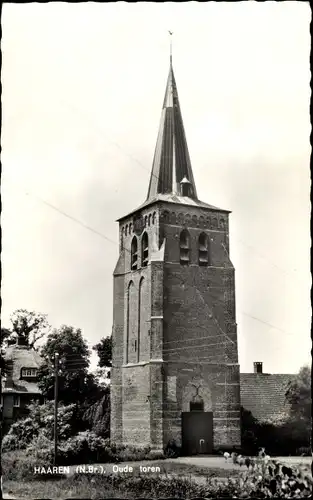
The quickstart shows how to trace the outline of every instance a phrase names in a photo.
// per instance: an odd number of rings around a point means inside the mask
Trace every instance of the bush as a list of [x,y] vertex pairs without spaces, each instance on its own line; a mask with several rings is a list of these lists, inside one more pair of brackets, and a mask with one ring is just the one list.
[[305,448],[309,447],[309,441],[307,428],[304,422],[297,420],[287,418],[265,423],[262,423],[255,419],[251,413],[243,408],[241,408],[242,436],[242,446],[245,454],[250,455],[255,455],[259,447],[264,446],[271,455],[281,456],[296,455],[299,448]]
[[19,420],[12,424],[8,433],[4,437],[2,441],[2,451],[11,451],[16,450],[25,449],[30,442],[36,437],[38,436],[39,430],[39,426],[37,421],[29,417],[25,418],[27,419]]
[[[28,406],[30,416],[13,423],[8,432],[4,437],[2,441],[2,451],[11,451],[19,449],[24,449],[29,445],[40,435],[45,436],[48,440],[53,440],[54,424],[54,407],[53,402],[49,402],[43,405],[37,403],[33,403]],[[72,422],[75,417],[76,406],[73,404],[68,406],[60,405],[58,411],[58,436],[60,441],[68,439],[72,434]]]
[[[115,445],[114,443],[110,444],[109,440],[98,436],[93,431],[84,431],[59,444],[57,452],[57,459],[58,465],[75,465],[87,463],[105,463],[129,461],[154,460],[165,457],[160,454],[156,455],[151,451],[150,447],[142,448],[119,446]],[[27,452],[38,459],[45,459],[50,462],[53,462],[54,449],[54,445],[53,441],[40,434],[27,446]]]

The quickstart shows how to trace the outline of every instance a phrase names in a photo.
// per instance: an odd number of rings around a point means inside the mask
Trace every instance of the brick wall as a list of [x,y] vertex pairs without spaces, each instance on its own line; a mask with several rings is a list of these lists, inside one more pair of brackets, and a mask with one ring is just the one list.
[[141,446],[150,445],[151,440],[150,437],[150,369],[149,365],[138,365],[134,366],[123,367],[123,442],[128,445]]
[[[113,441],[139,445],[149,444],[155,449],[161,449],[172,438],[181,444],[181,411],[188,411],[190,399],[194,397],[193,381],[198,385],[198,395],[203,399],[206,411],[213,411],[214,447],[240,446],[240,401],[236,322],[235,313],[234,270],[229,258],[228,213],[171,204],[158,203],[143,210],[142,215],[149,240],[150,263],[147,268],[130,271],[130,247],[134,236],[132,217],[125,218],[120,224],[120,237],[121,253],[115,270],[112,386],[111,436]],[[201,232],[205,232],[209,238],[210,258],[210,267],[198,267],[198,239]],[[179,236],[182,229],[187,227],[190,235],[190,262],[187,267],[180,264]],[[138,262],[141,263],[141,235],[138,239]],[[128,349],[128,366],[122,366],[127,360]],[[128,287],[132,280],[131,294]],[[160,251],[165,241],[164,252]],[[137,352],[134,346],[137,339]]]

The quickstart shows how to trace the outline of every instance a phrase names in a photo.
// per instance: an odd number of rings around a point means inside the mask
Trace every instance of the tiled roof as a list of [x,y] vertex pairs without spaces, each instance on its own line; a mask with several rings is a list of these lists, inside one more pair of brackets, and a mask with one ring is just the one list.
[[40,355],[33,349],[23,346],[14,345],[6,348],[5,359],[12,362],[13,368],[12,378],[13,380],[13,386],[7,387],[4,381],[2,381],[2,393],[23,393],[27,392],[33,394],[41,394],[36,382],[29,381],[20,379],[21,371],[22,368],[39,368],[43,361]]
[[269,374],[263,373],[259,374],[251,373],[240,373],[240,386],[241,406],[252,413],[252,415],[260,421],[264,422],[279,418],[283,418],[289,411],[289,406],[285,399],[285,395],[289,382],[293,380],[296,375],[292,374]]

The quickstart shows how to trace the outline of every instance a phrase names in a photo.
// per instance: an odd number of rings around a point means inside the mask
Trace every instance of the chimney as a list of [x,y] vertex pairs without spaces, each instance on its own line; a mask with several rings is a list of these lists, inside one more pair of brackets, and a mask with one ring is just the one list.
[[263,365],[262,367],[263,363],[261,362],[254,362],[254,373],[261,374],[263,373]]

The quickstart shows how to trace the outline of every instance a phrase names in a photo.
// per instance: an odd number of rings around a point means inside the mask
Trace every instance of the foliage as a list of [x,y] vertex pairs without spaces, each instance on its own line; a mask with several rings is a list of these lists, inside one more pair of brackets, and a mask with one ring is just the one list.
[[107,370],[107,375],[106,373],[107,378],[110,378],[110,369],[112,366],[112,336],[109,337],[101,338],[100,343],[96,344],[93,348],[97,353],[99,357],[98,366],[101,368],[106,368]]
[[[13,423],[8,432],[4,437],[2,441],[2,447],[3,451],[15,450],[20,449],[24,449],[38,439],[45,439],[52,440],[53,436],[54,420],[54,407],[53,402],[49,402],[41,406],[39,403],[33,403],[28,406],[30,416]],[[58,411],[58,436],[60,441],[68,439],[73,434],[73,430],[75,418],[76,405],[67,405],[69,406],[60,405]]]
[[295,420],[299,420],[305,423],[308,427],[308,431],[311,432],[312,399],[311,388],[311,369],[307,366],[303,366],[300,370],[295,380],[289,383],[288,388],[286,392],[286,399],[291,407],[291,415]]
[[28,311],[25,309],[18,309],[14,311],[10,318],[12,324],[11,335],[11,339],[17,340],[18,339],[25,345],[34,348],[36,343],[43,337],[45,336],[49,329],[49,325],[47,321],[47,315],[39,313],[32,311]]
[[[140,448],[111,445],[109,440],[103,438],[90,431],[83,431],[61,443],[58,447],[57,458],[58,465],[74,465],[86,463],[104,463],[130,461],[149,460],[153,458],[150,453],[150,448]],[[41,459],[45,458],[48,462],[52,462],[54,451],[54,445],[52,440],[45,440],[37,438],[27,447],[27,451],[31,454]]]
[[289,418],[287,421],[276,421],[264,423],[255,419],[251,413],[243,408],[241,408],[242,436],[242,447],[245,453],[249,455],[255,455],[260,447],[264,446],[272,456],[285,456],[298,454],[299,448],[309,446],[308,432],[304,422]]
[[46,361],[45,365],[38,371],[39,387],[48,400],[54,399],[54,370],[53,365],[56,351],[59,355],[59,368],[58,387],[59,401],[68,404],[76,403],[78,406],[78,419],[81,419],[83,413],[89,406],[101,398],[103,391],[93,374],[88,373],[89,361],[89,357],[90,353],[86,342],[83,337],[80,329],[75,329],[69,326],[62,326],[61,328],[50,333],[45,344],[41,350],[41,354]]
[[89,406],[83,415],[83,421],[88,422],[90,426],[92,431],[96,434],[105,438],[110,438],[110,387],[106,386],[104,390],[104,394],[100,400]]
[[0,363],[1,373],[3,374],[7,374],[7,369],[5,357],[5,349],[9,342],[12,332],[9,330],[5,328],[1,328],[0,350]]

